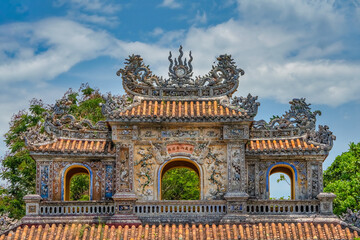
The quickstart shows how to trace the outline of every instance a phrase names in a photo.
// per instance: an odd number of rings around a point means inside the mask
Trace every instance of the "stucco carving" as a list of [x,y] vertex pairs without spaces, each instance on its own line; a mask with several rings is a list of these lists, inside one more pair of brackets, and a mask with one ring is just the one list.
[[212,199],[222,199],[226,192],[226,160],[224,152],[223,153],[224,148],[219,146],[215,147],[210,147],[208,151],[204,161],[206,170],[209,176],[208,180],[210,184],[209,185],[209,192]]
[[137,157],[134,163],[134,166],[137,167],[136,178],[137,176],[137,186],[138,186],[136,190],[143,198],[147,199],[151,199],[153,195],[153,191],[154,179],[153,175],[154,173],[154,166],[153,155],[151,147],[140,147],[137,151]]
[[133,183],[133,157],[134,159],[133,150],[133,145],[131,144],[120,143],[116,144],[116,171],[117,169],[116,180],[117,184],[116,185],[116,191],[117,193],[126,192],[130,192],[132,191]]

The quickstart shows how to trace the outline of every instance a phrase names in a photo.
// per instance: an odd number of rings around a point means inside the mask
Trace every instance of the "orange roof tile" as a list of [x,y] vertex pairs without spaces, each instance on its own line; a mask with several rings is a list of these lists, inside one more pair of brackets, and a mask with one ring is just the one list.
[[29,146],[29,150],[33,152],[54,152],[67,153],[71,152],[84,153],[108,153],[112,154],[115,153],[115,147],[111,141],[103,140],[85,140],[65,139],[58,139],[55,143],[51,143],[38,146]]
[[277,139],[265,140],[253,139],[249,140],[249,141],[246,146],[246,150],[249,152],[261,152],[263,151],[268,152],[273,151],[271,152],[284,151],[292,151],[296,150],[300,151],[313,150],[320,150],[320,146],[315,146],[312,144],[310,145],[305,142],[302,138],[299,138],[295,139]]
[[358,237],[359,233],[346,227],[343,227],[339,224],[290,223],[281,224],[269,223],[257,223],[259,224],[221,225],[191,225],[187,224],[171,225],[158,225],[122,226],[75,224],[57,225],[33,226],[21,226],[6,234],[1,235],[0,239],[11,239],[15,240],[26,239],[30,240],[37,239],[81,239],[85,240],[98,239],[122,239],[126,240],[131,239],[141,239],[145,240],[152,239],[217,239],[221,240],[238,239],[352,239]]
[[140,104],[133,107],[124,111],[117,113],[113,118],[118,119],[128,120],[136,118],[164,119],[171,118],[182,118],[186,119],[197,118],[201,118],[203,117],[207,119],[223,117],[229,118],[228,117],[237,119],[246,118],[250,118],[247,113],[224,106],[217,100],[184,101],[184,100],[179,101],[167,100],[162,101],[160,100],[142,100]]

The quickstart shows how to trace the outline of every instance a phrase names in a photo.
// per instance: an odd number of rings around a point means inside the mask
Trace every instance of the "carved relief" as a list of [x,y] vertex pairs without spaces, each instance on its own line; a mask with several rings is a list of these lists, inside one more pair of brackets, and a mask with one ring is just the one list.
[[106,165],[105,170],[105,197],[107,198],[111,198],[113,194],[113,176],[114,172],[113,165]]
[[54,191],[56,195],[60,193],[61,191],[61,184],[60,186],[61,179],[60,181],[61,176],[61,172],[64,167],[68,164],[70,163],[68,162],[61,162],[58,161],[54,162],[54,175],[55,179],[54,184]]
[[143,198],[147,199],[151,199],[153,196],[153,192],[154,178],[153,173],[154,175],[154,169],[153,167],[154,163],[153,159],[153,155],[151,147],[140,147],[137,151],[136,159],[134,165],[136,168],[137,187],[136,190]]
[[319,169],[317,164],[312,164],[311,167],[311,197],[314,198],[318,195],[320,191],[319,190],[319,181],[318,183],[319,177]]
[[209,185],[209,189],[210,197],[207,198],[216,199],[223,199],[223,197],[226,192],[226,161],[225,156],[223,152],[223,148],[219,147],[210,147],[204,161],[205,165],[205,169],[208,173],[209,177],[208,180],[210,184]]
[[[228,170],[230,174],[229,175],[229,180],[228,178],[229,183],[230,191],[234,192],[239,191],[245,191],[245,162],[244,149],[244,145],[242,144],[240,145],[230,145],[228,150],[229,158],[229,165],[228,163],[229,168]],[[244,180],[241,179],[244,178]]]
[[222,139],[222,137],[221,130],[218,128],[213,128],[211,129],[205,129],[203,135],[205,138],[214,139]]
[[249,196],[255,197],[256,193],[255,195],[255,164],[249,164],[248,167],[248,192]]
[[40,196],[44,199],[48,199],[49,197],[49,165],[41,165],[40,170],[41,173],[40,174],[41,181],[40,186]]
[[117,192],[130,192],[132,189],[132,178],[133,168],[132,170],[133,164],[133,152],[132,145],[130,144],[117,144],[116,147],[117,150],[116,155],[116,164],[117,174],[116,176],[117,186],[116,188]]
[[241,139],[248,138],[249,136],[249,132],[247,127],[245,126],[229,125],[225,125],[224,128],[223,138],[226,139]]
[[299,192],[299,199],[305,199],[307,195],[307,169],[306,162],[295,161],[293,164],[296,168],[298,172],[298,176]]
[[126,140],[137,139],[137,134],[138,131],[136,126],[130,127],[132,126],[125,125],[120,127],[118,126],[113,126],[112,131],[112,139],[115,141],[122,140]]
[[200,133],[198,130],[183,130],[177,129],[179,130],[172,130],[162,131],[161,133],[161,137],[164,138],[194,138],[199,137]]
[[86,163],[92,170],[94,174],[93,176],[94,180],[94,194],[99,196],[101,199],[105,199],[105,196],[104,187],[102,183],[106,183],[104,182],[103,171],[104,167],[101,161],[92,161],[90,162],[86,162]]
[[52,166],[52,162],[44,161],[40,161],[38,162],[37,163],[37,191],[42,198],[48,200],[53,198],[53,188],[52,183],[54,174],[53,171]]
[[157,135],[157,131],[154,131],[150,129],[143,129],[145,130],[141,130],[141,132],[140,136],[144,138],[155,138],[159,137]]

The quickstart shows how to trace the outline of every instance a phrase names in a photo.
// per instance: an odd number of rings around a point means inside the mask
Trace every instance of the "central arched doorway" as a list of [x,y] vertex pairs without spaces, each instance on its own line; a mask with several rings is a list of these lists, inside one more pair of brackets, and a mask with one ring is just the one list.
[[202,176],[200,167],[194,162],[188,159],[180,158],[178,159],[173,159],[165,163],[159,168],[158,181],[158,199],[163,200],[198,200],[202,199]]

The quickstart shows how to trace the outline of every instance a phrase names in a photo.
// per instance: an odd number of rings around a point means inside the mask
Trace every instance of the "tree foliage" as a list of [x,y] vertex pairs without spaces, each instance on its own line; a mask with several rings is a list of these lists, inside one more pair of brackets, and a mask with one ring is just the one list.
[[[25,215],[25,205],[23,199],[24,195],[35,193],[36,166],[34,160],[30,157],[29,152],[25,146],[24,134],[28,129],[37,125],[44,121],[44,117],[43,113],[46,111],[50,113],[53,111],[53,106],[44,104],[41,100],[33,99],[30,103],[30,108],[26,111],[21,111],[14,115],[10,122],[10,127],[8,131],[5,135],[5,142],[8,148],[8,152],[1,160],[1,171],[0,176],[5,182],[5,186],[0,189],[0,213],[8,212],[12,218],[20,218]],[[93,89],[87,84],[83,84],[77,92],[70,89],[64,95],[63,100],[68,101],[70,106],[67,114],[72,114],[78,119],[89,119],[94,123],[100,120],[104,120],[104,116],[101,113],[101,108],[98,104],[105,102],[98,89]]]
[[195,171],[185,168],[175,168],[167,171],[164,175],[162,179],[162,199],[167,200],[200,200],[200,182],[199,177]]
[[80,174],[72,177],[70,181],[70,200],[73,201],[85,201],[90,200],[89,197],[89,175],[87,174]]
[[338,215],[345,213],[348,208],[354,211],[360,210],[360,147],[360,143],[350,143],[349,150],[336,157],[335,161],[331,165],[324,173],[324,192],[334,192],[337,196],[334,202],[334,213]]

